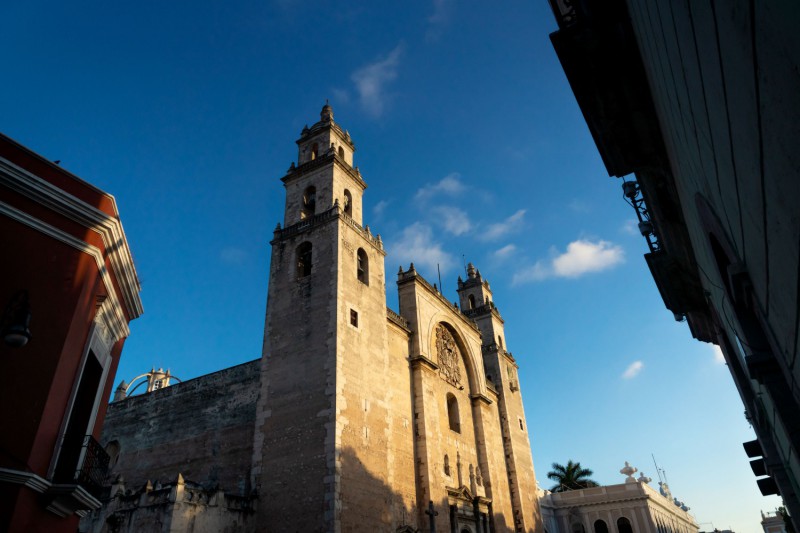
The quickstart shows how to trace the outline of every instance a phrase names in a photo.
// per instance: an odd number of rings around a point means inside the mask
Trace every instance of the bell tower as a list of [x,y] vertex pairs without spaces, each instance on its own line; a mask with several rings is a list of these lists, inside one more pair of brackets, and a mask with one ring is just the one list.
[[[386,452],[386,435],[390,432],[388,350],[383,241],[362,223],[362,198],[366,185],[352,159],[356,148],[349,134],[334,121],[333,108],[326,102],[315,125],[304,127],[297,142],[297,159],[282,178],[286,194],[283,225],[278,224],[273,236],[262,362],[261,390],[257,408],[252,479],[259,493],[258,521],[271,531],[338,531],[344,529],[385,530],[391,522],[391,513],[375,511],[374,499],[364,497],[364,479],[390,479],[392,463]],[[367,491],[381,493],[380,483]]]
[[518,378],[518,364],[506,345],[503,320],[494,302],[490,286],[473,264],[468,263],[466,280],[458,279],[458,291],[462,313],[474,320],[481,333],[483,362],[486,376],[498,393],[498,405],[509,489],[514,513],[513,520],[516,530],[526,530],[534,526],[539,516],[538,501],[535,497],[536,488],[530,444]]

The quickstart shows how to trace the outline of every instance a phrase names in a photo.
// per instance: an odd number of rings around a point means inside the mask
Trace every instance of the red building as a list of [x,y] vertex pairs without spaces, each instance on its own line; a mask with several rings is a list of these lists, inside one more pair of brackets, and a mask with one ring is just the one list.
[[123,344],[129,333],[128,324],[142,313],[139,283],[114,198],[12,140],[0,134],[0,300],[0,507],[0,532],[76,532],[79,516],[101,504],[96,497],[108,465],[108,456],[97,443]]

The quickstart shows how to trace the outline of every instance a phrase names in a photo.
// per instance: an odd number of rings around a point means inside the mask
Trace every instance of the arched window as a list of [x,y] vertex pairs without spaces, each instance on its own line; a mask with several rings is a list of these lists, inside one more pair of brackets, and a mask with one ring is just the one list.
[[609,533],[608,528],[606,524],[603,520],[596,520],[594,523],[594,533]]
[[118,461],[120,450],[120,446],[118,441],[112,440],[105,446],[105,450],[109,457],[109,464],[108,462],[109,471],[112,470]]
[[345,153],[343,147],[340,146],[338,149],[338,154],[343,160],[345,156]]
[[475,299],[474,295],[470,294],[468,297],[468,305],[469,309],[475,309]]
[[450,430],[460,433],[460,420],[458,404],[457,400],[452,393],[447,393],[447,406],[449,425]]
[[617,525],[618,533],[633,533],[632,527],[630,521],[625,517],[620,517],[617,521]]
[[357,254],[357,279],[366,285],[369,285],[369,263],[367,254],[363,248],[359,248]]
[[297,278],[302,278],[310,275],[312,266],[312,244],[307,241],[299,245],[296,252],[297,264]]
[[301,211],[301,219],[310,217],[315,214],[316,204],[316,190],[314,186],[310,186],[304,191],[302,201],[303,203]]
[[351,194],[348,190],[344,190],[344,213],[352,217],[352,198]]
[[447,454],[445,454],[444,459],[444,474],[448,476],[450,476],[450,467],[449,458]]
[[585,528],[583,524],[578,522],[573,522],[571,526],[571,529],[572,533],[585,533]]
[[311,160],[315,160],[317,158],[319,149],[317,143],[314,143],[311,148],[311,152],[310,157]]

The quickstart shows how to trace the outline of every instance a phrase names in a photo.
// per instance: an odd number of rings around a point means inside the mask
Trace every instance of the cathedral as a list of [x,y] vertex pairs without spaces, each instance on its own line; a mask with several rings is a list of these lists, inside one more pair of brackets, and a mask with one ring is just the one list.
[[84,517],[80,531],[105,532],[162,531],[321,531],[450,532],[458,533],[541,532],[542,528],[530,443],[515,360],[504,343],[504,324],[487,281],[471,263],[464,279],[458,277],[458,303],[450,302],[411,265],[396,272],[399,311],[386,307],[385,249],[381,238],[362,222],[365,182],[353,158],[355,147],[349,133],[334,121],[332,106],[323,106],[319,121],[299,134],[297,160],[281,179],[286,191],[284,218],[273,234],[262,358],[247,363],[128,398],[122,391],[109,406],[102,441],[111,458],[108,493],[103,508]]

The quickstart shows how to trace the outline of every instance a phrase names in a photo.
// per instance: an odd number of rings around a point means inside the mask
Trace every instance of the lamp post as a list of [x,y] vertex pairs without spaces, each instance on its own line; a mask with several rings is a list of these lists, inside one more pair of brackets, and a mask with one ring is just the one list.
[[7,305],[0,326],[2,331],[0,334],[7,346],[15,348],[20,348],[25,346],[32,337],[29,327],[31,316],[30,308],[28,298],[28,292],[25,290],[19,290],[12,298]]

